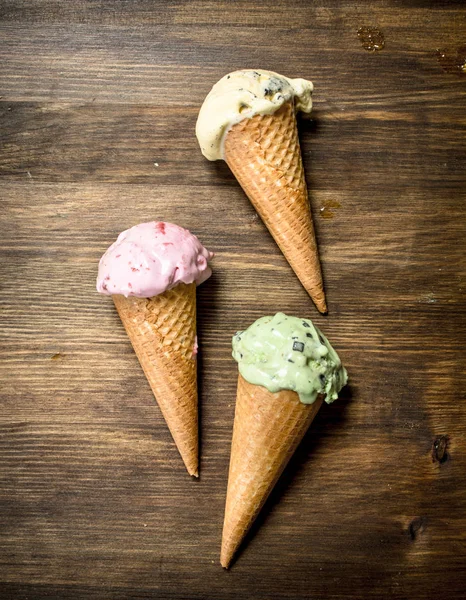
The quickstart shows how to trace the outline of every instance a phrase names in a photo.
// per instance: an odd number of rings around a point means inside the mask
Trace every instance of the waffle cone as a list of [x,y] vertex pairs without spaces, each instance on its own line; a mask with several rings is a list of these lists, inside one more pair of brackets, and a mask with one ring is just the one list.
[[125,297],[121,295],[114,295],[113,300],[141,365],[184,462],[189,474],[198,477],[198,410],[196,358],[194,349],[196,342],[196,285],[180,283],[174,288],[151,298]]
[[320,262],[310,209],[298,136],[294,105],[289,101],[273,114],[267,115],[257,115],[249,119],[244,119],[232,127],[226,135],[224,145],[224,157],[230,168],[266,225],[283,253],[320,312],[327,312]]
[[249,383],[239,374],[230,464],[220,562],[223,567],[228,568],[234,555],[308,428],[319,410],[324,396],[320,396],[313,404],[308,405],[301,403],[296,392],[285,390],[275,393],[269,392],[266,388]]

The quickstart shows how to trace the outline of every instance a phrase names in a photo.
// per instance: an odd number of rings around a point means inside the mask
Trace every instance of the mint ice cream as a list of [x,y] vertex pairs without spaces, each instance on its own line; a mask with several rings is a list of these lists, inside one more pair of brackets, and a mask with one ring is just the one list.
[[260,318],[244,331],[237,332],[233,338],[233,357],[238,363],[240,373],[244,379],[253,384],[263,386],[271,392],[277,392],[284,389],[295,391],[299,396],[301,403],[312,404],[321,393],[328,404],[336,400],[340,391],[347,381],[347,373],[337,354],[323,334],[309,319],[302,319],[279,312],[274,316],[268,316]]

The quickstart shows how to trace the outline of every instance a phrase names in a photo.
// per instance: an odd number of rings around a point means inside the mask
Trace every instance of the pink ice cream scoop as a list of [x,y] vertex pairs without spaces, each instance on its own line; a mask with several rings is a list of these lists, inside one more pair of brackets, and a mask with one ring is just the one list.
[[208,262],[214,255],[201,245],[197,237],[184,228],[166,222],[151,222],[140,224],[122,232],[101,258],[99,265],[97,281],[97,292],[109,295],[117,294],[147,298],[161,294],[182,282],[188,284],[194,282],[198,285],[204,282],[212,274]]

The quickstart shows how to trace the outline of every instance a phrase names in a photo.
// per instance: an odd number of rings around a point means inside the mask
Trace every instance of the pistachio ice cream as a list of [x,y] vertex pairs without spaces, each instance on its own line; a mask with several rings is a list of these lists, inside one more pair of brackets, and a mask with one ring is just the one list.
[[301,78],[291,79],[271,71],[263,70],[239,70],[226,75],[215,84],[202,105],[196,125],[196,133],[203,155],[211,161],[224,159],[223,142],[226,134],[232,126],[246,118],[251,118],[256,115],[264,115],[274,113],[286,102],[293,100],[296,111],[311,113],[313,86],[311,82]]
[[308,319],[303,319],[278,313],[274,316],[268,316],[260,318],[244,331],[237,332],[233,338],[233,357],[238,363],[240,374],[249,383],[262,386],[271,392],[277,392],[285,389],[295,391],[299,396],[301,403],[312,404],[319,395],[324,395],[326,403],[330,403],[337,399],[338,394],[347,381],[347,373],[337,354],[321,331]]

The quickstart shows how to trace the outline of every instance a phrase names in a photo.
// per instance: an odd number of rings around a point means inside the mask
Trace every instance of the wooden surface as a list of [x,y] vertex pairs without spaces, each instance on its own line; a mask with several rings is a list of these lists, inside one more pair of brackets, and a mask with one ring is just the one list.
[[[460,69],[466,37],[466,9],[462,1],[417,0],[276,2],[36,0],[0,0],[1,246],[0,597],[7,599],[260,599],[463,598],[466,587],[465,262],[465,182],[466,74]],[[219,551],[238,369],[230,355],[230,336],[260,316],[279,310],[313,318],[336,346],[350,375],[350,384],[340,401],[320,412],[230,572],[219,568]],[[150,218],[174,221],[191,229],[216,256],[213,277],[198,290],[202,456],[200,481],[188,478],[110,300],[95,293],[97,260],[122,229]],[[304,160],[320,247],[330,313],[320,317],[224,163],[208,163],[201,155],[193,132],[197,112],[211,85],[227,72],[247,65],[311,79],[316,87],[313,119],[300,125]],[[377,27],[384,37],[384,48],[376,52],[365,51],[363,27]]]

